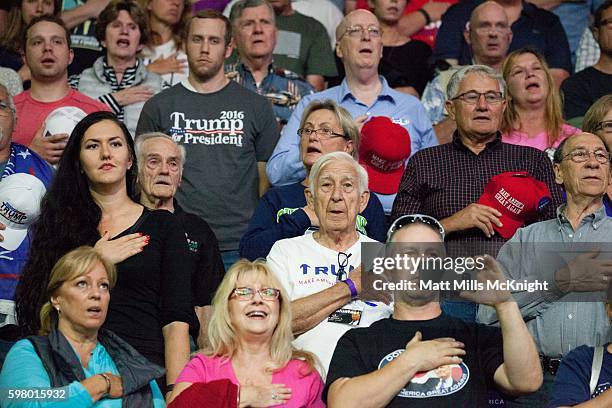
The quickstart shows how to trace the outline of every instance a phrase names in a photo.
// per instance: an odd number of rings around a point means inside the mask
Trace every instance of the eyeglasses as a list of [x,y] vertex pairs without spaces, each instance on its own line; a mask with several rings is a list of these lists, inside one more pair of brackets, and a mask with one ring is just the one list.
[[506,26],[482,26],[484,27],[479,27],[475,28],[476,33],[480,35],[482,35],[492,33],[504,33],[508,31],[510,27]]
[[609,164],[610,160],[610,154],[604,150],[588,151],[584,149],[576,149],[567,154],[563,156],[562,161],[569,157],[573,162],[578,163],[582,163],[587,162],[592,154],[593,154],[597,162],[601,164]]
[[600,27],[612,28],[612,18],[608,18],[600,21],[599,26]]
[[494,91],[489,91],[482,93],[473,90],[460,94],[450,100],[455,100],[459,99],[468,104],[473,105],[477,104],[481,96],[484,96],[485,100],[488,104],[495,104],[500,103],[503,99],[503,93]]
[[6,102],[4,101],[0,101],[0,114],[8,115],[10,111],[11,112],[14,112],[13,108]]
[[352,38],[362,38],[366,30],[371,38],[380,38],[382,34],[382,29],[376,26],[371,25],[366,28],[360,25],[355,25],[347,28],[346,30],[338,40],[339,41],[345,34]]
[[438,220],[430,216],[421,214],[414,214],[410,215],[406,215],[402,216],[395,220],[389,228],[387,234],[387,242],[389,242],[393,234],[405,226],[410,225],[416,223],[422,223],[430,226],[439,233],[443,242],[445,237],[445,232],[444,228]]
[[348,274],[345,270],[349,263],[349,258],[353,255],[351,254],[347,254],[343,252],[339,252],[338,255],[338,262],[339,268],[337,276],[337,280],[339,281],[343,281],[347,279],[348,278]]
[[280,294],[280,290],[275,288],[262,288],[258,290],[248,287],[242,287],[233,289],[231,297],[234,297],[241,301],[251,301],[254,297],[255,293],[259,293],[262,300],[269,301],[275,300],[279,298]]
[[606,133],[612,133],[612,120],[607,120],[605,121],[599,122],[595,129],[593,130],[596,131],[602,130]]
[[320,139],[328,139],[340,137],[350,140],[350,138],[343,134],[336,133],[330,128],[322,128],[318,129],[306,128],[302,128],[297,130],[298,136],[305,136],[310,137],[313,133],[317,135]]

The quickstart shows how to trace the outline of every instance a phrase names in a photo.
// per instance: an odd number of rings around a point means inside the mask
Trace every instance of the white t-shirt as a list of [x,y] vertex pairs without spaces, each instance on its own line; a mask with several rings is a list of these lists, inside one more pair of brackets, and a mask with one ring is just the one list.
[[[156,47],[146,47],[142,52],[142,57],[145,65],[147,65],[161,57],[161,58],[165,58],[171,55],[177,51],[176,45],[173,39]],[[188,78],[188,68],[185,67],[184,73],[170,73],[161,75],[163,82],[163,88],[165,89],[174,85]],[[180,60],[187,61],[187,55],[180,49],[176,57]]]
[[[338,252],[320,245],[311,234],[277,241],[273,246],[267,258],[267,263],[280,281],[292,301],[314,294],[333,286],[337,283],[336,274],[338,270]],[[294,342],[295,347],[314,353],[319,359],[327,372],[337,341],[348,330],[358,327],[368,327],[374,322],[390,316],[393,308],[380,302],[365,302],[361,300],[355,300],[348,303],[339,310],[350,313],[350,311],[361,311],[360,320],[351,324],[329,322],[327,318],[310,330],[299,336]],[[352,255],[348,258],[349,264],[344,271],[350,271],[359,265],[361,261],[361,243],[368,242],[378,242],[359,233],[359,240],[344,253]],[[324,378],[326,373],[321,373]]]

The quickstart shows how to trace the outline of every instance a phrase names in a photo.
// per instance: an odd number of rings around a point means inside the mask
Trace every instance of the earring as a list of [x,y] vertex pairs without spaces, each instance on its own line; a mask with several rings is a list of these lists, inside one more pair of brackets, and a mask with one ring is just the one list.
[[56,306],[55,309],[56,309],[58,314],[61,314],[61,311],[59,306]]

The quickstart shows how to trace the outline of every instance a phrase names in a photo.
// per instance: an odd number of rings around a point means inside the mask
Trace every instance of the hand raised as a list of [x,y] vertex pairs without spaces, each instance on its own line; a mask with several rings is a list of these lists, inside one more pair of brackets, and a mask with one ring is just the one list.
[[150,71],[162,75],[172,73],[185,73],[188,65],[186,60],[178,58],[178,52],[176,52],[165,58],[160,57],[150,63],[146,68]]
[[421,331],[417,331],[412,339],[406,345],[405,351],[401,356],[408,364],[415,364],[417,371],[426,371],[434,369],[443,365],[458,364],[464,360],[460,357],[466,354],[463,343],[456,341],[452,338],[439,338],[434,340],[422,341]]
[[262,386],[246,385],[240,387],[240,407],[268,407],[283,404],[291,398],[291,389],[284,386],[284,384],[271,384]]
[[122,378],[119,376],[115,375],[111,373],[106,373],[110,379],[111,383],[110,392],[109,390],[108,397],[111,398],[118,398],[122,397],[124,392],[122,382]]
[[139,85],[137,86],[129,87],[117,92],[111,94],[116,101],[122,106],[126,106],[132,104],[146,101],[153,96],[153,91],[148,87],[144,85]]
[[476,268],[474,274],[477,282],[481,283],[484,289],[480,290],[466,291],[461,291],[460,296],[465,299],[473,302],[485,305],[494,306],[497,304],[512,300],[511,293],[507,290],[500,289],[500,290],[489,289],[490,285],[487,285],[487,281],[491,283],[497,283],[502,284],[506,282],[506,278],[497,261],[492,257],[488,255],[480,257],[475,257],[483,260],[484,268]]
[[104,258],[115,264],[119,263],[128,258],[142,251],[144,247],[149,243],[149,236],[138,233],[130,234],[116,239],[110,240],[110,232],[106,232],[96,243],[94,247]]
[[568,266],[558,271],[555,276],[557,284],[562,291],[567,292],[579,292],[606,291],[612,279],[612,260],[608,259],[596,259],[600,252],[598,249],[578,256],[568,263]]

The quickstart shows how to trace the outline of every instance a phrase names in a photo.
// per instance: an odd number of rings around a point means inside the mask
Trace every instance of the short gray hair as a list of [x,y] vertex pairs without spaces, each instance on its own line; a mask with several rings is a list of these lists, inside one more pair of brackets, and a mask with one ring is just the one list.
[[347,137],[352,141],[353,147],[352,156],[356,159],[358,159],[359,146],[360,142],[360,131],[352,116],[348,111],[333,100],[329,99],[324,100],[313,100],[304,110],[301,118],[299,128],[303,128],[310,114],[319,110],[327,110],[332,112],[336,117],[340,126]]
[[235,25],[236,21],[240,18],[244,9],[249,8],[257,7],[263,5],[267,6],[271,14],[273,23],[275,24],[275,13],[273,8],[270,3],[265,0],[239,0],[232,6],[229,17],[230,22]]
[[16,125],[17,117],[16,109],[15,107],[13,98],[7,87],[2,83],[0,83],[0,89],[4,90],[7,96],[8,104],[12,114],[13,120],[13,129]]
[[447,86],[447,100],[451,100],[456,97],[461,83],[467,74],[474,74],[496,80],[503,97],[505,94],[505,89],[506,85],[504,80],[500,73],[499,73],[489,66],[481,65],[470,65],[461,68],[452,75]]
[[359,194],[369,190],[368,185],[369,180],[367,172],[352,156],[345,152],[337,151],[335,152],[328,153],[320,157],[313,166],[309,175],[309,183],[313,197],[316,197],[316,188],[314,188],[319,177],[320,172],[324,169],[326,165],[333,161],[346,161],[353,167],[359,178]]
[[166,134],[159,132],[151,132],[138,135],[135,141],[135,148],[137,163],[139,169],[143,169],[145,157],[143,155],[143,145],[146,141],[151,140],[157,138],[162,138],[170,141],[178,147],[180,158],[180,163],[181,173],[182,173],[186,159],[186,150],[184,146],[177,143],[173,138]]

